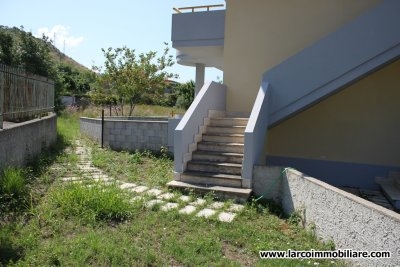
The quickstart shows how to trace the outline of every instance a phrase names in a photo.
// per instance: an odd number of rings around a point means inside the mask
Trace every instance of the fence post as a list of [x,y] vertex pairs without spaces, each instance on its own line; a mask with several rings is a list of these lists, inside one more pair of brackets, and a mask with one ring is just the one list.
[[101,148],[105,147],[103,146],[104,140],[104,109],[102,109],[102,113],[101,126]]

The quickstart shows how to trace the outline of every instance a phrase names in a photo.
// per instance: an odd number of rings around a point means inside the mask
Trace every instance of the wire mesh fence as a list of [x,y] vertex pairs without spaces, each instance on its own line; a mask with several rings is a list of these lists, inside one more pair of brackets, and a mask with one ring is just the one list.
[[12,121],[16,122],[28,120],[46,115],[54,110],[54,82],[48,78],[28,73],[25,70],[0,64],[0,130],[3,126],[3,121]]

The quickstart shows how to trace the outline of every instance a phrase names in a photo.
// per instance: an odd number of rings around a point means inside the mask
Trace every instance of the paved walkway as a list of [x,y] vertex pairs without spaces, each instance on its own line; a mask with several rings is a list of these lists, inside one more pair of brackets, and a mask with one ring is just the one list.
[[232,222],[237,215],[244,207],[243,205],[226,202],[210,201],[203,198],[198,198],[194,199],[192,196],[182,195],[175,192],[171,192],[132,183],[123,182],[108,176],[100,169],[93,166],[91,159],[91,154],[89,148],[84,145],[80,140],[75,140],[76,145],[75,150],[69,153],[75,153],[79,156],[77,167],[82,174],[78,176],[71,176],[63,177],[61,181],[68,182],[81,183],[86,185],[91,182],[100,182],[107,185],[117,184],[123,190],[129,191],[132,195],[132,201],[146,200],[145,206],[153,209],[155,205],[159,205],[159,212],[167,212],[173,210],[177,210],[183,215],[192,215],[207,218],[216,218],[220,221],[229,223]]

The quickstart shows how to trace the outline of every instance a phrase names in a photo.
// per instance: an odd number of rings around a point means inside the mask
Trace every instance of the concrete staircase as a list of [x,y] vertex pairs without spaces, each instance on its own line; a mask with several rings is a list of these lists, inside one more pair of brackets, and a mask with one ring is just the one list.
[[197,149],[191,153],[191,160],[187,162],[186,172],[180,174],[179,181],[173,181],[168,185],[175,188],[193,189],[198,192],[204,193],[212,191],[218,196],[224,198],[232,198],[242,202],[248,199],[251,193],[251,189],[242,188],[242,178],[241,178],[244,147],[244,132],[249,118],[227,117],[216,117],[211,118],[205,132],[202,136],[201,141],[197,143]]

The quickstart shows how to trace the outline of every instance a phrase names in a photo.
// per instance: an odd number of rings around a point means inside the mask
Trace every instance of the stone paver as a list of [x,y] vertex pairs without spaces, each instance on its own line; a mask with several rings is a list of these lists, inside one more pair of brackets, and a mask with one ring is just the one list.
[[244,207],[243,205],[237,204],[232,204],[228,209],[228,210],[233,212],[237,212],[241,211]]
[[[91,187],[95,185],[99,185],[104,186],[104,192],[109,185],[117,185],[120,189],[130,191],[135,196],[128,201],[133,202],[145,200],[145,206],[150,209],[156,205],[160,205],[160,210],[167,212],[174,209],[179,209],[179,214],[193,214],[197,211],[196,216],[199,217],[208,218],[215,215],[219,221],[228,223],[232,222],[237,215],[245,206],[237,204],[232,204],[227,208],[224,202],[220,202],[216,201],[211,203],[206,208],[202,207],[207,203],[205,199],[199,198],[191,202],[192,196],[182,195],[175,201],[173,200],[176,195],[170,192],[166,192],[162,190],[132,183],[120,182],[120,181],[108,176],[100,169],[93,166],[89,149],[84,146],[79,140],[76,140],[75,152],[79,157],[77,168],[80,174],[70,174],[62,178],[61,181],[71,183],[80,183],[84,186]],[[53,168],[56,170],[69,167],[71,164],[61,167]],[[150,195],[157,198],[148,201]],[[73,151],[68,151],[68,153],[73,153]]]
[[84,178],[80,177],[65,177],[61,179],[61,180],[65,182],[76,181],[81,180]]
[[222,212],[218,215],[218,219],[223,222],[232,222],[236,215],[235,213],[227,212]]
[[146,194],[149,195],[153,196],[157,196],[163,193],[163,191],[158,189],[151,189],[147,191]]
[[136,184],[132,183],[122,183],[119,187],[122,189],[127,189],[132,188],[137,186]]
[[179,213],[184,214],[189,214],[193,213],[196,209],[196,207],[191,205],[188,205],[186,206],[180,210],[179,209]]
[[167,192],[169,193],[165,193],[163,194],[158,196],[158,198],[168,200],[172,199],[172,198],[176,196],[172,193]]
[[207,209],[204,209],[198,212],[196,216],[199,217],[203,217],[207,218],[215,214],[216,212],[216,211],[211,209],[205,208]]
[[164,211],[169,211],[169,210],[178,208],[179,204],[177,203],[169,202],[165,204],[166,205],[161,206],[161,210]]
[[160,205],[164,203],[164,201],[158,199],[155,199],[151,200],[144,205],[148,208],[151,208],[156,205],[159,204],[160,204]]
[[206,202],[206,200],[199,198],[195,201],[190,203],[191,205],[198,206],[204,205]]
[[183,202],[187,202],[191,200],[191,197],[189,196],[183,195],[179,197],[179,201],[180,200]]
[[213,202],[210,206],[210,208],[215,209],[222,209],[220,208],[224,207],[224,203],[222,202]]
[[137,193],[143,193],[143,192],[148,190],[148,187],[144,186],[136,186],[138,187],[129,188],[129,190]]
[[106,177],[91,177],[87,179],[97,181],[100,181],[107,182],[116,181],[112,178]]

